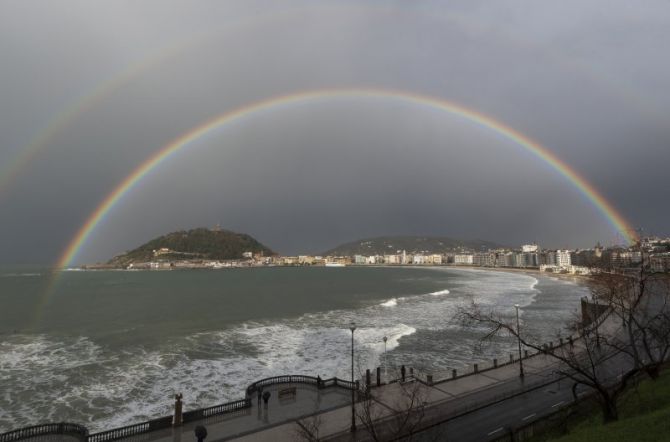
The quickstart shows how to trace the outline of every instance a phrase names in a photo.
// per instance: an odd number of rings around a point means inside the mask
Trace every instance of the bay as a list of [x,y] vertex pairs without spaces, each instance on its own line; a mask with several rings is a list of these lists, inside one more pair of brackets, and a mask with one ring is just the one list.
[[521,305],[522,328],[538,342],[554,339],[579,306],[579,299],[588,292],[574,280],[556,278],[543,275],[440,267],[350,267],[342,268],[262,268],[191,271],[99,271],[54,273],[38,270],[0,271],[0,431],[51,421],[83,422],[93,432],[170,414],[172,394],[183,392],[187,410],[242,398],[247,384],[273,375],[290,374],[349,378],[351,334],[349,324],[355,321],[356,373],[382,365],[393,368],[405,363],[436,376],[455,368],[462,371],[473,363],[503,358],[513,350],[516,342],[504,337],[489,345],[479,345],[484,329],[466,329],[453,317],[458,308],[474,301],[507,314],[514,314],[514,304]]

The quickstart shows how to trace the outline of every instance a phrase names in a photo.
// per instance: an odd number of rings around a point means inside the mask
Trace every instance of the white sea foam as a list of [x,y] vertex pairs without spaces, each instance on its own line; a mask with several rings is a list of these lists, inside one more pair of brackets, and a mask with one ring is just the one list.
[[393,298],[380,304],[381,306],[388,307],[393,307],[397,306],[397,298]]
[[435,296],[439,296],[443,295],[450,294],[450,290],[446,289],[442,290],[441,290],[429,293],[429,295]]

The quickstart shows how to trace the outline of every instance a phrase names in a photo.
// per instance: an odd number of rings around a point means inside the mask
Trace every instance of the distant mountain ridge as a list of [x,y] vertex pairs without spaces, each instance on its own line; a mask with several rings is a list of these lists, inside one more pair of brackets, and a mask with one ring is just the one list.
[[224,260],[241,259],[244,252],[261,253],[265,256],[276,255],[273,251],[249,235],[220,229],[197,228],[192,230],[172,232],[154,239],[130,251],[112,258],[108,263],[109,265],[125,267],[132,263],[137,263],[164,260],[189,259]]
[[494,249],[504,247],[501,245],[490,241],[482,240],[460,240],[448,237],[418,236],[383,236],[379,237],[363,239],[343,244],[324,252],[324,255],[329,256],[375,255],[394,254],[400,251],[404,250],[408,253],[440,253],[470,250]]

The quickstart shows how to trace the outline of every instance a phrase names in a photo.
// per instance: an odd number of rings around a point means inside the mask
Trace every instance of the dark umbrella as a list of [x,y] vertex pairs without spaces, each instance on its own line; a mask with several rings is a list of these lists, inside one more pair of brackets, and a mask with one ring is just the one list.
[[203,442],[204,440],[207,436],[207,431],[205,427],[201,425],[199,425],[194,428],[194,432],[198,442]]

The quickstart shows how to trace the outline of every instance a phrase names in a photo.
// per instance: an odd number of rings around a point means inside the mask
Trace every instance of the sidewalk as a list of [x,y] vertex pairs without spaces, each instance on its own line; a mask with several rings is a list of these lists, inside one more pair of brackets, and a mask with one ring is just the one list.
[[[525,377],[523,381],[519,378],[519,367],[518,362],[482,372],[439,382],[431,386],[412,379],[403,385],[394,383],[371,389],[373,400],[370,406],[370,412],[377,419],[387,418],[407,405],[402,403],[407,400],[407,395],[403,390],[403,386],[411,389],[415,385],[421,389],[421,398],[431,415],[445,415],[456,414],[469,404],[473,406],[519,390],[525,386],[530,386],[549,381],[552,369],[556,364],[555,360],[545,355],[537,355],[524,360]],[[300,431],[300,426],[311,430],[318,421],[319,438],[326,438],[330,440],[352,440],[349,432],[351,424],[351,406],[349,401],[346,405],[314,416],[283,424],[270,429],[265,429],[234,440],[245,442],[272,442],[295,441]],[[356,403],[357,416],[362,410],[363,404]],[[363,423],[357,417],[357,427],[363,431]]]
[[[300,418],[340,407],[351,402],[351,391],[333,387],[319,390],[315,386],[299,384],[275,384],[262,390],[271,394],[267,407],[261,402],[260,407],[255,396],[250,408],[227,414],[214,416],[204,419],[187,423],[179,427],[165,429],[123,439],[123,441],[188,442],[195,441],[194,428],[199,425],[204,425],[209,433],[205,441],[226,440],[255,431],[271,428],[286,422],[292,422]],[[279,399],[279,391],[288,387],[295,388],[296,395]],[[294,436],[281,440],[295,440]]]

